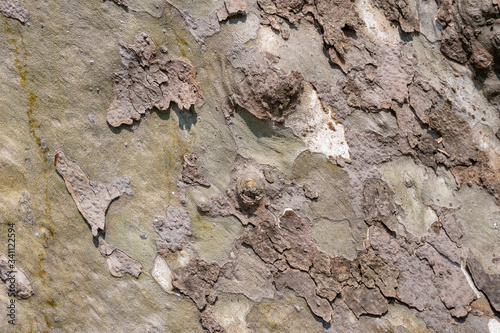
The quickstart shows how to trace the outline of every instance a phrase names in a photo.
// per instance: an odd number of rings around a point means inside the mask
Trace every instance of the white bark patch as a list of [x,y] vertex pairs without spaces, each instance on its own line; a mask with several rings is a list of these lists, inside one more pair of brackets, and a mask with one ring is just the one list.
[[228,332],[249,333],[251,332],[247,325],[246,318],[252,307],[253,303],[244,297],[239,295],[222,294],[215,305],[213,315],[220,325]]
[[294,113],[287,117],[285,124],[293,129],[296,135],[302,139],[310,151],[322,153],[329,157],[336,157],[340,156],[349,160],[349,148],[346,142],[343,125],[335,120],[334,115],[334,111],[330,108],[325,109],[322,104],[316,91],[310,84],[305,83],[304,88],[304,92],[301,98],[301,102]]
[[278,55],[281,47],[285,46],[285,41],[280,37],[278,33],[274,31],[269,27],[261,27],[259,31],[259,36],[257,42],[259,46],[263,51],[276,55]]
[[151,274],[156,281],[161,287],[164,291],[168,293],[172,292],[173,288],[172,281],[172,274],[170,269],[166,261],[159,255],[157,255],[154,261],[153,268]]
[[488,323],[488,328],[490,333],[500,333],[500,322],[499,322],[495,319],[490,319]]
[[387,19],[382,11],[374,6],[369,0],[361,0],[356,1],[355,6],[359,15],[365,24],[364,32],[373,39],[382,41],[393,44],[398,44],[400,41],[399,33],[396,27]]
[[[475,293],[477,298],[479,298],[481,297],[481,293],[479,291],[476,287],[471,277],[463,265],[462,264],[461,269],[462,271],[465,276],[467,281],[474,292]],[[500,333],[500,331],[497,332]]]

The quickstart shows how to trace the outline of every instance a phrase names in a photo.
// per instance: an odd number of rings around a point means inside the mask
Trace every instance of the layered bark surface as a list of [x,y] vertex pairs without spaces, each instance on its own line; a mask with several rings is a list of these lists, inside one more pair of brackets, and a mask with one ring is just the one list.
[[424,1],[360,0],[230,0],[196,1],[169,0],[81,2],[0,0],[0,75],[0,103],[3,109],[0,136],[0,228],[16,237],[15,254],[0,255],[0,303],[7,305],[16,297],[16,327],[0,316],[0,331],[109,332],[494,332],[500,325],[500,247],[498,227],[500,214],[499,3],[495,0]]

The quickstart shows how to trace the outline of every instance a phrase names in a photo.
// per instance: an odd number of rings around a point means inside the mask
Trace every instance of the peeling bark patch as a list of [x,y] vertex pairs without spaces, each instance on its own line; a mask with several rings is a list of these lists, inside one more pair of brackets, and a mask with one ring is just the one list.
[[174,287],[180,290],[184,294],[189,296],[195,303],[199,310],[204,309],[207,304],[214,304],[216,300],[217,295],[213,287],[219,276],[220,267],[214,263],[208,263],[198,258],[193,260],[185,267],[173,271],[173,283]]
[[201,185],[206,187],[210,187],[210,183],[206,180],[203,174],[198,167],[197,162],[198,156],[194,153],[191,153],[184,155],[184,162],[182,171],[181,176],[182,180],[185,184],[192,185],[196,184]]
[[383,10],[388,20],[393,21],[399,22],[400,25],[403,31],[407,33],[416,32],[420,30],[419,20],[417,7],[415,2],[406,1],[386,0],[374,0],[375,5]]
[[105,213],[111,201],[117,198],[123,193],[131,193],[130,182],[126,177],[115,180],[118,187],[114,185],[106,185],[97,181],[91,181],[78,164],[66,157],[62,151],[58,151],[55,156],[54,164],[57,171],[64,179],[68,191],[71,195],[76,204],[79,211],[87,221],[91,227],[92,235],[99,238],[99,250],[101,254],[106,260],[111,274],[116,277],[121,277],[125,274],[128,273],[137,278],[140,274],[142,270],[142,265],[136,260],[127,255],[125,252],[109,244],[104,240],[105,222]]
[[121,277],[128,273],[137,278],[138,278],[142,271],[142,264],[128,255],[126,253],[112,245],[106,242],[102,236],[99,236],[99,250],[102,256],[106,259],[110,273],[116,277]]
[[185,21],[188,28],[193,37],[204,51],[206,47],[206,38],[212,36],[220,31],[222,25],[231,18],[238,18],[246,15],[247,5],[245,0],[224,0],[224,2],[205,19],[195,17],[187,11],[179,10],[180,14]]
[[93,236],[97,236],[98,233],[105,230],[105,213],[109,205],[112,201],[120,196],[120,192],[117,187],[110,185],[106,185],[97,181],[91,181],[78,164],[66,157],[64,153],[61,151],[55,155],[55,166],[58,173],[64,178],[66,186],[76,204],[78,209],[87,221],[91,227]]
[[317,297],[315,293],[315,284],[312,278],[307,273],[292,269],[289,269],[282,273],[277,273],[275,279],[277,289],[289,288],[293,290],[297,296],[304,298],[307,302],[312,312],[327,322],[331,321],[333,311],[327,299]]
[[[452,263],[446,255],[447,251],[440,252],[426,242],[416,239],[410,234],[393,237],[383,228],[374,225],[369,232],[369,244],[390,267],[397,269],[400,273],[396,299],[420,311],[419,315],[430,328],[444,332],[453,332],[452,325],[452,316],[459,318],[466,316],[469,310],[469,305],[476,297],[475,292],[470,286],[459,265]],[[450,247],[456,246],[453,242]],[[462,291],[458,294],[456,290]]]
[[27,10],[23,7],[20,1],[14,0],[0,0],[0,13],[7,17],[15,19],[23,23],[27,22],[29,18],[29,14]]
[[122,63],[122,70],[112,74],[113,84],[113,98],[107,110],[107,121],[112,127],[117,127],[123,124],[132,124],[134,120],[139,120],[143,114],[150,111],[154,108],[163,111],[167,110],[172,102],[176,103],[179,108],[189,110],[197,101],[203,99],[201,89],[196,80],[196,70],[193,64],[186,58],[177,58],[169,56],[165,46],[161,46],[159,50],[150,37],[143,32],[135,37],[135,44],[131,45],[123,43],[119,44]]
[[[258,257],[266,264],[272,266],[273,278],[278,292],[287,288],[293,290],[297,296],[304,298],[313,313],[327,322],[333,319],[336,301],[344,303],[356,316],[369,315],[381,316],[388,310],[388,299],[395,299],[419,311],[419,315],[431,328],[444,332],[453,332],[453,318],[464,318],[470,310],[469,305],[477,296],[462,271],[463,257],[460,242],[463,232],[451,209],[436,207],[438,222],[429,229],[421,240],[408,233],[396,234],[387,229],[397,230],[397,215],[401,213],[401,208],[394,203],[394,194],[387,184],[379,179],[372,179],[366,182],[364,208],[368,223],[372,224],[365,242],[366,250],[359,252],[356,259],[348,260],[340,256],[331,256],[319,250],[313,237],[310,222],[292,209],[286,208],[274,218],[270,216],[258,219],[253,216],[248,220],[243,206],[238,215],[238,202],[231,199],[231,188],[226,192],[227,198],[220,197],[204,212],[215,215],[233,214],[239,218],[246,227],[242,237],[236,242],[250,246]],[[279,174],[271,178],[274,183],[267,183],[264,191],[267,210],[271,211],[272,205],[278,206],[279,198],[271,193],[272,186],[280,186],[280,193],[287,193],[287,187]],[[239,173],[250,169],[255,173],[263,173],[267,168],[247,159],[236,159],[232,178],[235,182]],[[225,201],[225,210],[215,203]],[[301,207],[295,204],[291,207]]]
[[[295,71],[290,72],[286,72],[275,66],[272,56],[263,54],[257,51],[255,55],[250,54],[255,50],[243,50],[239,48],[233,48],[227,52],[227,57],[234,67],[238,67],[242,69],[245,75],[245,79],[239,86],[240,94],[235,94],[228,96],[224,102],[222,107],[227,116],[235,112],[236,107],[240,107],[246,110],[259,119],[268,120],[272,120],[278,122],[284,122],[286,115],[294,111],[303,88],[303,78],[301,74]],[[237,64],[239,60],[247,61],[250,57],[255,58],[250,63],[242,66]]]
[[500,44],[498,40],[500,33],[500,13],[498,9],[498,4],[494,1],[475,1],[465,0],[455,1],[447,0],[442,2],[437,15],[438,22],[443,26],[442,37],[440,48],[442,53],[451,59],[463,64],[469,63],[477,69],[479,74],[483,79],[483,93],[493,105],[500,105],[498,90],[500,83],[498,76],[500,69]]
[[157,282],[165,292],[171,293],[173,289],[172,280],[172,273],[170,268],[165,260],[162,255],[157,255],[154,261],[153,266],[151,273],[152,276]]
[[[250,249],[241,248],[235,256],[235,259],[221,267],[220,276],[217,283],[217,290],[228,293],[241,293],[250,299],[259,302],[265,298],[273,298],[275,291],[273,284],[274,279],[272,273],[273,269],[271,265],[265,263]],[[259,274],[254,273],[259,272]]]
[[215,288],[215,284],[219,278],[220,268],[217,263],[208,263],[199,258],[193,258],[186,266],[172,271],[172,280],[173,286],[185,295],[191,298],[199,310],[201,324],[210,333],[221,332],[225,331],[216,320],[212,313],[213,309],[212,307],[216,302],[218,293]]
[[236,45],[229,50],[226,55],[233,67],[242,69],[245,75],[245,80],[238,88],[239,92],[226,97],[221,106],[228,124],[232,116],[240,107],[259,119],[283,123],[294,131],[295,135],[301,139],[311,151],[322,153],[332,158],[340,157],[349,159],[349,148],[346,141],[344,126],[336,119],[336,115],[332,106],[324,107],[319,95],[314,86],[303,79],[302,75],[294,71],[286,72],[276,66],[276,59],[273,55],[264,53],[252,48]]
[[[249,225],[257,226],[263,222],[267,221],[273,224],[279,223],[280,217],[287,208],[292,207],[301,207],[303,203],[310,200],[305,195],[303,186],[285,179],[277,172],[274,174],[270,172],[271,167],[261,165],[254,160],[237,155],[231,174],[230,184],[226,191],[225,195],[212,197],[209,204],[198,208],[202,213],[212,217],[232,215],[239,219],[243,225]],[[263,170],[267,170],[265,174]]]
[[402,210],[398,205],[394,203],[394,193],[386,183],[380,179],[372,178],[365,182],[363,194],[364,198],[364,203],[363,203],[365,215],[365,219],[369,224],[373,224],[375,222],[379,222],[384,223],[385,226],[393,232],[397,230],[398,221],[397,216]]
[[19,299],[25,299],[29,298],[34,295],[34,292],[31,283],[23,272],[15,265],[12,269],[9,263],[9,258],[4,254],[0,254],[0,279],[5,283],[9,285],[14,281],[15,296]]
[[408,90],[407,86],[412,82],[414,71],[413,67],[410,61],[403,53],[400,47],[373,43],[361,34],[353,43],[352,50],[341,66],[347,74],[344,91],[347,95],[347,101],[350,106],[364,109],[373,110],[390,109],[394,102],[403,103],[407,100]]
[[451,170],[459,186],[466,185],[471,186],[473,183],[483,187],[495,198],[497,205],[500,205],[500,176],[499,172],[491,168],[489,159],[484,152],[478,152],[478,158],[477,162],[470,166],[459,165]]
[[484,292],[493,308],[497,311],[500,311],[500,274],[491,274],[487,272],[482,266],[477,259],[473,257],[469,257],[467,261],[467,266],[471,272],[474,281],[478,289]]
[[245,0],[224,0],[224,5],[220,7],[218,11],[217,12],[217,17],[220,22],[224,21],[231,17],[239,15],[246,15],[247,5]]
[[302,88],[302,76],[297,72],[286,73],[279,69],[270,69],[270,72],[249,72],[246,76],[246,84],[243,88],[243,94],[242,98],[236,98],[236,104],[248,110],[258,118],[281,121],[285,115],[284,111],[293,106],[297,99]]
[[349,286],[343,289],[343,297],[346,303],[353,313],[359,318],[363,314],[383,315],[388,309],[388,303],[386,299],[382,296],[379,290],[375,289],[368,289],[366,286],[362,285],[357,288],[354,288]]
[[[443,54],[460,63],[464,63],[469,61],[476,67],[480,69],[488,68],[493,61],[493,54],[498,48],[493,45],[492,41],[486,39],[493,38],[495,29],[491,29],[486,25],[487,17],[498,17],[498,9],[491,3],[482,2],[480,8],[476,2],[464,0],[455,2],[447,0],[441,4],[438,13],[438,20],[444,28],[442,35],[441,50]],[[483,42],[481,44],[477,38]]]
[[18,201],[18,206],[17,210],[18,212],[17,216],[18,220],[23,222],[26,225],[30,225],[30,226],[34,225],[34,221],[33,210],[31,205],[29,193],[25,192],[24,191]]
[[133,195],[133,189],[132,189],[130,181],[127,176],[124,176],[120,178],[115,178],[112,183],[112,185],[116,187],[119,191],[122,196],[125,192],[125,194],[129,195]]
[[[270,226],[267,222],[255,227],[251,227],[246,230],[240,242],[250,245],[262,260],[273,265],[277,271],[274,277],[278,291],[285,287],[294,290],[297,295],[305,299],[312,312],[327,322],[331,321],[333,311],[330,303],[349,286],[363,283],[372,286],[373,290],[362,287],[353,298],[345,297],[345,301],[352,310],[359,315],[364,314],[381,315],[387,311],[387,300],[380,294],[379,285],[390,296],[389,287],[395,289],[394,285],[397,278],[398,272],[387,267],[383,261],[374,261],[371,270],[375,269],[380,276],[368,273],[368,256],[364,262],[365,268],[361,275],[358,267],[360,263],[358,259],[352,262],[342,257],[332,257],[318,250],[313,238],[311,229],[307,222],[300,218],[292,211],[288,211],[280,217],[280,226]],[[362,297],[361,293],[368,299],[374,302],[363,311],[357,312],[359,307],[354,300]],[[348,295],[352,295],[349,290],[345,291]],[[374,299],[375,295],[379,295],[378,300]],[[360,254],[360,259],[365,255]],[[374,276],[378,280],[373,280]]]
[[[169,205],[166,212],[166,217],[157,217],[153,223],[154,227],[161,239],[156,240],[157,256],[154,263],[152,274],[154,278],[166,292],[178,291],[192,299],[199,311],[201,325],[210,333],[223,332],[222,328],[212,315],[213,306],[216,302],[218,293],[216,286],[221,270],[218,264],[213,262],[209,263],[201,259],[197,251],[186,241],[186,237],[192,235],[190,224],[189,214],[173,206]],[[177,267],[169,267],[169,260],[177,261]],[[179,257],[185,249],[189,255],[185,257]]]

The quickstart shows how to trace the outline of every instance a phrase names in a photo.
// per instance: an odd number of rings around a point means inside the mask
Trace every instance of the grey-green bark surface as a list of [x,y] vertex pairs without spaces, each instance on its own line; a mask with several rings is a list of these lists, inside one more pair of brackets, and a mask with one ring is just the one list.
[[[498,0],[421,1],[361,0],[189,0],[38,1],[0,0],[0,255],[0,332],[500,332],[500,233],[500,122],[500,17]],[[9,259],[15,260],[15,297],[10,295]],[[15,258],[8,249],[9,227],[16,231]],[[15,325],[10,324],[6,306],[16,299]]]

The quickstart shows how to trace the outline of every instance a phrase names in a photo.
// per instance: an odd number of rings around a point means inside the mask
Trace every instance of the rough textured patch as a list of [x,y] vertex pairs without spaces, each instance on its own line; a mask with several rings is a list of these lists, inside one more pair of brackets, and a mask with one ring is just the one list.
[[372,225],[375,222],[381,222],[392,231],[396,231],[398,222],[396,216],[400,213],[401,209],[398,205],[394,203],[394,193],[384,181],[380,179],[373,178],[367,180],[365,183],[363,195],[364,199],[364,204],[365,220]]
[[447,56],[456,61],[463,63],[469,61],[478,68],[486,68],[492,63],[493,59],[492,55],[479,43],[476,37],[484,31],[484,35],[488,35],[488,30],[493,31],[486,27],[487,17],[492,15],[497,16],[498,12],[494,15],[495,9],[491,2],[489,4],[485,1],[472,1],[465,0],[455,3],[446,0],[441,6],[438,13],[438,20],[444,27],[442,35],[441,51]]
[[124,43],[119,44],[122,63],[122,70],[114,73],[112,77],[113,81],[113,98],[107,111],[107,122],[116,128],[122,124],[132,124],[134,120],[139,120],[143,114],[155,108],[165,112],[170,106],[171,102],[176,103],[179,108],[188,110],[199,100],[203,99],[201,89],[196,80],[196,69],[188,59],[170,57],[166,47],[162,46],[158,49],[151,38],[145,32],[135,36],[135,44],[131,45]]
[[24,192],[23,192],[18,202],[18,211],[17,216],[18,220],[22,222],[27,225],[32,225],[34,224],[34,220],[33,211],[30,201],[30,197],[28,193]]
[[[286,72],[276,66],[274,60],[271,55],[257,52],[253,55],[254,50],[247,50],[238,48],[234,48],[227,53],[227,57],[234,67],[238,67],[242,69],[245,75],[245,81],[241,83],[239,89],[240,93],[229,96],[225,99],[222,107],[227,116],[235,112],[236,107],[240,107],[245,109],[259,119],[271,120],[279,122],[283,122],[287,114],[293,112],[298,101],[299,96],[303,88],[303,76],[298,72],[294,71],[290,72]],[[244,65],[239,65],[238,61],[249,61],[249,63]]]
[[[385,261],[389,266],[398,270],[400,275],[398,280],[397,299],[419,310],[419,314],[430,328],[446,332],[452,332],[452,317],[465,317],[469,310],[469,305],[476,297],[475,292],[470,286],[459,265],[454,264],[445,255],[429,245],[414,238],[409,234],[404,237],[394,237],[382,228],[374,226],[370,228],[369,245],[379,253],[381,259]],[[461,290],[460,294],[455,292]],[[456,246],[453,242],[452,246]]]
[[79,211],[87,221],[91,227],[93,236],[97,236],[97,233],[105,231],[105,214],[108,207],[111,202],[120,196],[120,192],[117,187],[110,185],[107,186],[100,182],[96,181],[91,181],[78,164],[66,157],[61,150],[55,156],[54,164],[57,171],[64,179],[68,190],[76,204]]
[[283,296],[276,297],[272,299],[262,301],[254,306],[247,316],[247,325],[249,329],[257,332],[270,333],[278,331],[281,332],[300,332],[304,331],[317,333],[324,332],[325,328],[321,325],[320,321],[314,320],[310,320],[310,314],[307,310],[307,305],[303,299],[293,295],[293,291],[287,290]]
[[246,1],[244,0],[224,0],[225,9],[226,9],[228,17],[234,16],[236,15],[245,14],[247,8]]
[[120,178],[115,178],[112,183],[112,185],[116,187],[119,191],[121,195],[125,193],[125,194],[129,195],[133,195],[133,190],[131,186],[131,183],[127,176],[124,176]]
[[[398,280],[400,274],[398,270],[387,265],[380,257],[377,252],[369,250],[369,251],[360,255],[359,260],[360,273],[363,278],[363,284],[372,289],[379,289],[383,296],[397,298]],[[380,312],[383,306],[381,306],[378,311]],[[373,291],[371,291],[372,294],[377,294]]]
[[196,184],[208,187],[210,187],[210,183],[205,179],[205,177],[198,167],[197,162],[198,156],[194,153],[190,153],[185,155],[184,156],[184,162],[182,171],[181,176],[184,183],[191,185]]
[[409,1],[381,0],[375,0],[374,2],[376,6],[382,8],[388,20],[399,22],[403,31],[406,32],[412,32],[419,31],[419,20],[417,8],[417,4],[413,2]]
[[185,267],[177,269],[173,271],[173,285],[184,294],[190,297],[195,303],[199,310],[204,309],[207,304],[215,304],[217,293],[213,287],[219,276],[220,269],[218,265],[214,263],[208,263],[200,259],[192,259]]
[[357,288],[354,288],[349,286],[343,289],[343,297],[347,305],[354,313],[358,317],[364,314],[380,315],[384,314],[387,310],[387,301],[380,293],[377,289],[369,289],[362,285]]
[[440,152],[448,158],[442,163],[448,166],[453,166],[459,164],[468,165],[477,160],[477,149],[474,144],[470,139],[471,133],[471,129],[467,122],[456,115],[457,110],[452,108],[451,102],[447,102],[442,109],[433,111],[429,115],[429,123],[430,127],[440,133],[443,139],[442,142],[445,153]]
[[191,236],[192,232],[191,231],[189,214],[173,206],[169,205],[166,211],[166,217],[158,216],[153,223],[156,231],[160,237],[156,242],[157,249],[161,254],[165,251],[171,251],[173,252],[181,250],[184,244],[186,236]]
[[[246,212],[248,216],[242,215],[250,206],[240,205],[234,198],[238,194],[231,194],[234,190],[229,189],[226,193],[227,197],[220,197],[213,201],[210,207],[201,207],[203,212],[211,215],[232,214],[238,217],[245,226],[249,224],[239,242],[250,246],[263,262],[273,266],[276,272],[273,277],[278,291],[288,288],[306,300],[312,312],[326,321],[330,321],[334,310],[327,301],[334,301],[340,294],[350,308],[358,317],[363,314],[382,315],[387,311],[387,297],[396,298],[422,311],[426,309],[426,304],[413,294],[415,279],[423,283],[422,276],[413,277],[407,273],[405,263],[395,266],[384,253],[395,247],[402,247],[394,240],[395,244],[391,247],[392,236],[385,234],[390,240],[377,240],[381,245],[374,246],[372,236],[367,239],[367,246],[371,246],[373,250],[358,253],[358,257],[354,260],[331,256],[319,250],[315,242],[310,224],[290,208],[285,208],[282,212],[260,220],[254,220],[252,213]],[[429,246],[420,252],[421,259],[402,250],[409,258],[405,258],[403,262],[414,260],[415,266],[422,270],[422,274],[429,274],[428,279],[434,279],[433,269],[447,269],[447,274],[440,273],[435,282],[438,286],[430,292],[440,290],[441,298],[434,300],[440,309],[440,316],[450,316],[445,310],[447,306],[454,316],[461,317],[468,313],[465,308],[475,296],[462,273],[460,267],[450,266],[448,259],[440,259],[441,252],[450,255],[451,260],[456,260],[456,245],[448,239],[449,244],[441,240],[442,244],[436,245],[440,252]],[[238,166],[243,164],[246,172],[252,170],[257,178],[259,172],[264,173],[267,182],[266,187],[262,187],[262,202],[266,202],[267,209],[273,211],[272,207],[280,202],[283,196],[275,196],[271,189],[276,186],[282,194],[293,189],[293,184],[285,185],[281,177],[269,174],[269,169],[248,160],[236,160],[233,181],[237,180],[237,176],[240,172]],[[390,210],[386,206],[394,200],[387,185],[380,188],[375,187],[364,195],[371,200],[378,197],[379,203],[365,204],[366,214],[374,216],[372,223],[381,222],[390,225],[390,220],[397,211],[396,206]],[[444,285],[448,280],[468,291],[458,298],[454,296],[454,289]],[[447,223],[451,233],[459,238],[459,234],[453,226],[452,218],[447,217]],[[411,234],[399,238],[408,239],[414,242]],[[436,244],[436,239],[429,234],[430,242]],[[222,271],[232,268],[236,264],[232,263]],[[287,197],[289,203],[298,200]],[[430,319],[435,314],[431,313],[426,313]],[[239,207],[239,213],[235,210],[230,207]],[[225,206],[221,206],[219,202],[225,202]],[[431,262],[431,267],[423,258]],[[447,212],[443,211],[441,215],[446,216]]]
[[480,151],[477,155],[477,162],[470,166],[464,166],[460,165],[452,169],[452,172],[459,186],[476,184],[485,188],[495,199],[497,203],[500,203],[500,180],[498,171],[494,169],[490,166],[490,162],[487,156]]
[[23,7],[20,1],[16,0],[0,0],[0,13],[7,17],[15,19],[23,23],[27,22],[29,18],[29,14],[27,10]]

